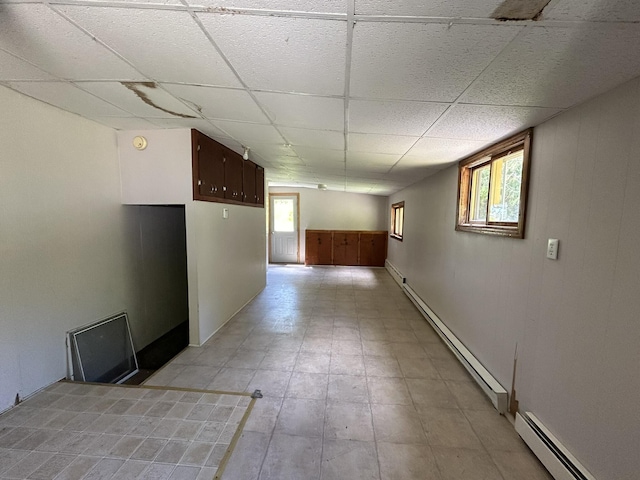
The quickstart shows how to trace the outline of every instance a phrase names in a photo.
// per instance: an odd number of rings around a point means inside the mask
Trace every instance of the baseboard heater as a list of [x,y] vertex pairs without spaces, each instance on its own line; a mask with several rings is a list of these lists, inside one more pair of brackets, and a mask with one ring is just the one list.
[[549,430],[530,412],[524,413],[516,413],[515,428],[517,432],[554,478],[556,480],[596,480],[576,458],[572,456],[569,452]]
[[453,333],[448,328],[409,285],[405,283],[403,286],[404,290],[407,295],[431,325],[444,342],[473,377],[490,399],[497,411],[502,414],[506,413],[508,405],[508,393]]
[[406,279],[401,273],[392,263],[387,260],[385,262],[385,267],[394,280],[401,286],[399,287],[404,287],[404,285],[406,281]]

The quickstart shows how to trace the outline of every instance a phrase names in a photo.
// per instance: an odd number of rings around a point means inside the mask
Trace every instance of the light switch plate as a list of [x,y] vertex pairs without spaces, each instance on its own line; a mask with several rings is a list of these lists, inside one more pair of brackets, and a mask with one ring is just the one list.
[[547,258],[554,260],[557,260],[558,256],[559,239],[548,239],[547,254],[546,253]]
[[223,208],[223,219],[228,219],[229,215],[229,209],[227,208]]

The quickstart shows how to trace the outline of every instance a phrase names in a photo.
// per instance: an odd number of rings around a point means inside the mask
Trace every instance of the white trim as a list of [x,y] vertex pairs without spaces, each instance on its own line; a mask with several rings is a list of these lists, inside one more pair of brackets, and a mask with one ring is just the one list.
[[405,292],[449,348],[468,371],[487,395],[499,413],[503,414],[507,412],[508,398],[508,394],[505,389],[438,317],[410,286],[405,283],[403,287]]
[[551,474],[555,480],[596,480],[594,476],[587,470],[531,412],[526,412],[522,414],[516,412],[515,427],[516,431]]
[[403,288],[406,281],[406,279],[402,274],[389,260],[385,260],[385,267],[394,280],[399,284],[401,288]]

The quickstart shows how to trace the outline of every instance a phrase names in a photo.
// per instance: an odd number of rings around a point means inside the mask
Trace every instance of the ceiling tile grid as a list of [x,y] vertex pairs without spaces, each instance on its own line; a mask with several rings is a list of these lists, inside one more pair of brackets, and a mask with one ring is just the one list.
[[332,189],[386,195],[428,176],[501,138],[544,121],[570,107],[640,75],[640,2],[629,0],[553,0],[535,21],[498,21],[493,19],[504,0],[397,0],[354,0],[355,10],[350,12],[344,0],[124,0],[120,2],[69,0],[57,4],[27,0],[0,1],[0,84],[116,129],[196,128],[237,152],[250,146],[250,158],[265,167],[269,180],[309,186],[325,183]]

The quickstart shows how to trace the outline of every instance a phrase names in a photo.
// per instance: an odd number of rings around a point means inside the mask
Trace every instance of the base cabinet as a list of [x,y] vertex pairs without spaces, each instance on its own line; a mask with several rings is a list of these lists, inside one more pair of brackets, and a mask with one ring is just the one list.
[[331,230],[306,230],[305,235],[306,244],[305,249],[305,265],[333,265],[356,266],[384,266],[386,258],[388,231],[353,231]]

